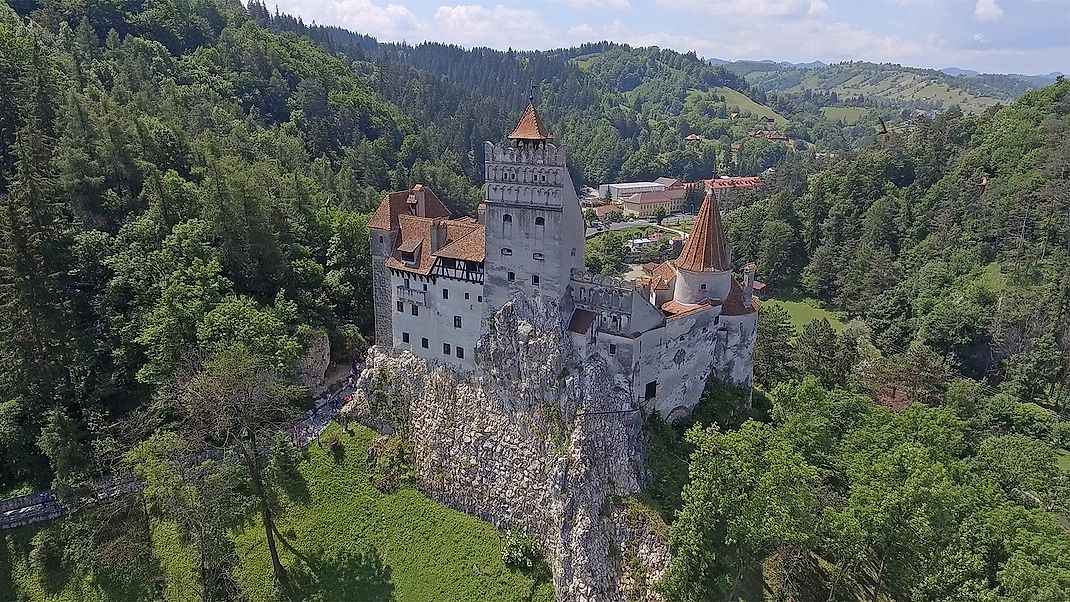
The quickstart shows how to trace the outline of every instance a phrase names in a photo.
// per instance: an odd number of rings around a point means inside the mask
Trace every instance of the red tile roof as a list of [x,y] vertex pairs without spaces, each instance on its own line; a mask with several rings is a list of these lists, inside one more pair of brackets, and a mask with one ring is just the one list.
[[542,122],[533,103],[529,102],[513,132],[507,138],[514,140],[524,140],[545,141],[554,139]]
[[624,203],[641,205],[681,201],[685,195],[685,190],[678,188],[673,189],[668,189],[660,191],[652,191],[636,193],[624,200]]
[[[380,204],[368,225],[371,228],[392,231],[397,230],[399,226],[398,216],[406,215],[431,218],[450,217],[450,212],[429,187],[417,183],[412,189],[388,193]],[[424,199],[423,213],[419,214],[417,198],[421,193]]]
[[685,304],[674,300],[670,300],[662,305],[660,309],[663,313],[668,314],[670,319],[678,318],[693,313],[709,309],[713,305],[707,300],[697,304]]
[[712,190],[708,190],[701,206],[691,235],[684,244],[684,248],[675,264],[677,268],[692,271],[725,271],[730,269],[720,211],[716,198]]
[[743,302],[742,286],[732,277],[731,287],[728,297],[724,302],[721,315],[728,316],[739,316],[749,314],[758,310],[758,303],[752,299],[751,305],[747,306]]
[[437,257],[448,258],[469,261],[483,262],[485,258],[485,229],[483,225],[457,220],[451,220],[445,224],[447,228],[447,242],[433,254]]

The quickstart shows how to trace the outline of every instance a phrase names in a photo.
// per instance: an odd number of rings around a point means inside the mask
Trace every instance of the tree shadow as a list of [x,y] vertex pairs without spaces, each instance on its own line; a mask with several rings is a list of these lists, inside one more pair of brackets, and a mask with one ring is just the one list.
[[383,563],[375,549],[360,551],[339,549],[336,556],[328,557],[321,551],[308,555],[301,553],[283,539],[282,545],[301,561],[288,569],[284,592],[289,600],[336,602],[391,601],[395,599],[391,568]]

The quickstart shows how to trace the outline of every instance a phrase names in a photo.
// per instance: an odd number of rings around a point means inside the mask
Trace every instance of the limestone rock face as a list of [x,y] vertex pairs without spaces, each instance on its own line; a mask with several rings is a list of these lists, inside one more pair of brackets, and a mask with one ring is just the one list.
[[505,530],[517,526],[536,536],[552,568],[558,599],[582,601],[657,600],[650,587],[665,571],[670,557],[666,539],[612,503],[613,496],[630,496],[642,490],[645,474],[642,415],[600,359],[579,360],[565,332],[558,306],[540,298],[514,298],[488,319],[487,328],[476,348],[478,368],[469,371],[429,362],[404,351],[371,350],[349,410],[355,418],[386,432],[401,429],[412,442],[419,489],[456,509],[480,517]]
[[305,352],[298,360],[295,370],[295,382],[309,387],[314,395],[323,389],[325,383],[324,377],[330,362],[330,343],[327,332],[321,329],[315,329],[310,335]]

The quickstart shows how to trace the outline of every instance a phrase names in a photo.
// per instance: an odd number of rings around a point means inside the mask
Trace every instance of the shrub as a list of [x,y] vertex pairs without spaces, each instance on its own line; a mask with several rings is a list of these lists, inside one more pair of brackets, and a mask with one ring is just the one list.
[[384,492],[391,492],[414,481],[414,472],[411,461],[412,453],[411,446],[405,438],[400,436],[387,437],[383,436],[377,439],[368,450],[368,457],[369,479],[378,490]]
[[518,528],[513,528],[503,536],[501,553],[503,562],[510,567],[525,571],[531,571],[535,569],[540,559],[536,541],[529,535]]

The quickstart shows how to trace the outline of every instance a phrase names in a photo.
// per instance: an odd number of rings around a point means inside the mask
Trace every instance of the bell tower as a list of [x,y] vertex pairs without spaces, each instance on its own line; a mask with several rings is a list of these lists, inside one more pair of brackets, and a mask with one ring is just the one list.
[[556,146],[537,111],[533,92],[514,130],[500,143],[485,142],[485,212],[483,218],[486,229],[485,293],[488,313],[495,311],[514,295],[541,295],[559,300],[565,293],[573,268],[583,269],[584,227],[576,191],[566,166],[567,150],[564,146]]

